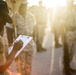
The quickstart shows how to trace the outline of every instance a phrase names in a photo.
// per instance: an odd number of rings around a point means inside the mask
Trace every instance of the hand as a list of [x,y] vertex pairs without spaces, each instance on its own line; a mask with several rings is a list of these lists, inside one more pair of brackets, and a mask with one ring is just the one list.
[[18,42],[17,40],[14,44],[13,50],[17,51],[21,49],[23,45],[23,43],[20,39]]

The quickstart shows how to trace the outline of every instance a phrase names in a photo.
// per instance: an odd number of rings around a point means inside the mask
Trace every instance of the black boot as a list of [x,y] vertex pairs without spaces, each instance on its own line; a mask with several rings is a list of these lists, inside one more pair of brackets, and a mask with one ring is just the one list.
[[61,44],[57,43],[55,44],[55,48],[58,48],[62,46]]
[[37,51],[40,52],[46,51],[47,50],[40,45],[42,44],[38,44],[38,46]]

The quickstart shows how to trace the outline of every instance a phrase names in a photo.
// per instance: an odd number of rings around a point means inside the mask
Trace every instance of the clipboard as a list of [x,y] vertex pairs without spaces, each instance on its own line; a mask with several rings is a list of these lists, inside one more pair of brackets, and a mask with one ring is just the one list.
[[[22,50],[28,45],[33,38],[33,37],[23,35],[19,35],[18,37],[13,43],[13,45],[15,41],[21,40],[23,43],[23,44],[22,48],[18,51],[17,52],[15,56],[15,58],[19,55]],[[8,49],[8,53],[10,54],[13,48],[13,46],[10,46]]]

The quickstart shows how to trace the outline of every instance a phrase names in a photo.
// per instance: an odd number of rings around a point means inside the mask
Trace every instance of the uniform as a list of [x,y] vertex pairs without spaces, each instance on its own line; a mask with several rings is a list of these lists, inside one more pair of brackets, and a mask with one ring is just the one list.
[[[64,16],[63,15],[60,23],[61,23],[61,25],[64,25],[64,29],[65,29],[65,35],[64,38],[63,38],[64,40],[62,40],[64,44],[65,43],[63,46],[63,49],[64,49],[64,63],[66,64],[64,65],[65,67],[68,68],[69,71],[71,67],[71,65],[70,65],[73,60],[73,58],[75,54],[75,47],[76,47],[76,43],[75,42],[76,42],[75,38],[76,39],[76,14],[75,14],[76,12],[75,9],[71,9],[70,11],[69,9],[66,9],[65,12],[63,14]],[[66,48],[65,48],[65,44],[66,44]],[[68,65],[67,67],[65,65]],[[67,60],[65,61],[65,60]],[[66,49],[67,48],[67,49]],[[67,61],[67,62],[66,61]],[[69,73],[69,72],[68,73]]]
[[[34,45],[35,44],[33,40],[32,40],[20,54],[18,57],[19,58],[16,58],[17,69],[20,73],[21,72],[22,75],[30,75],[31,71],[31,67],[32,63],[33,53],[36,49]],[[23,18],[20,14],[16,15],[16,18],[17,30],[18,35],[21,35],[19,34],[23,35],[32,36],[33,32],[33,29],[35,25],[35,21],[33,16],[30,12],[26,12],[26,14],[25,21]]]
[[35,13],[36,23],[37,21],[36,27],[36,31],[35,29],[36,35],[36,39],[37,47],[37,51],[44,51],[42,49],[42,45],[45,33],[45,30],[47,22],[47,9],[43,6],[39,6],[36,11]]
[[59,43],[59,38],[61,34],[60,31],[60,19],[62,14],[59,14],[62,10],[61,6],[59,9],[59,7],[55,10],[55,14],[54,11],[53,12],[54,14],[50,14],[51,23],[52,25],[51,24],[52,31],[54,34],[55,46],[56,47],[60,47],[61,45]]

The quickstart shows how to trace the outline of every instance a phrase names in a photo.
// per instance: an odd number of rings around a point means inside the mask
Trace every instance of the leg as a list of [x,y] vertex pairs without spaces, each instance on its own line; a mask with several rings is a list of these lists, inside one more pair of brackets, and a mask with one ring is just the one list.
[[45,32],[46,25],[44,24],[42,25],[41,25],[39,29],[40,29],[39,36],[39,40],[40,50],[42,51],[46,51],[46,49],[42,47],[42,44],[44,40]]
[[71,75],[70,68],[70,62],[69,53],[68,46],[66,42],[66,37],[65,35],[64,40],[65,40],[63,44],[64,48],[63,46],[64,57],[63,55],[63,61],[64,69],[63,69],[65,74],[67,75]]
[[56,37],[54,37],[55,43],[55,47],[57,47],[57,48],[62,46],[59,44],[59,40],[60,34],[59,30],[55,28],[54,36]]
[[37,51],[39,52],[41,52],[45,49],[43,48],[42,47],[43,35],[43,30],[41,25],[37,25],[36,28],[36,39]]
[[73,45],[74,41],[74,32],[67,32],[64,39],[65,39],[64,44],[64,64],[65,74],[67,75],[71,75],[72,72],[76,72],[76,70],[72,69],[70,66],[70,62],[71,62],[73,58],[74,52],[73,53],[74,48],[71,48],[75,46],[73,46],[74,44]]

